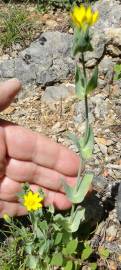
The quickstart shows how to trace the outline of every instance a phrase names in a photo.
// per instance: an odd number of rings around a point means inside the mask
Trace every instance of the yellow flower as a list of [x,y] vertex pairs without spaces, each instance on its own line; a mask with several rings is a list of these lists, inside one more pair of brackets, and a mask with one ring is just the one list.
[[85,21],[86,11],[85,7],[82,5],[80,7],[76,6],[75,5],[71,14],[72,20],[77,27],[82,27]]
[[96,11],[93,13],[92,24],[92,25],[96,23],[99,18],[99,13],[100,12]]
[[12,222],[11,221],[11,220],[10,216],[6,213],[3,215],[3,219],[8,223]]
[[35,211],[41,208],[42,208],[42,203],[41,203],[43,200],[43,198],[41,198],[39,193],[38,192],[34,193],[31,192],[33,191],[29,191],[28,193],[24,195],[24,200],[23,204],[27,209],[29,211]]
[[92,11],[90,6],[89,6],[86,11],[86,21],[88,25],[92,25],[93,15]]
[[73,9],[71,15],[72,20],[76,27],[77,26],[79,28],[85,29],[90,26],[94,25],[97,21],[99,17],[99,12],[97,11],[93,12],[90,6],[86,8],[85,6],[81,5],[79,6],[81,7],[75,6]]

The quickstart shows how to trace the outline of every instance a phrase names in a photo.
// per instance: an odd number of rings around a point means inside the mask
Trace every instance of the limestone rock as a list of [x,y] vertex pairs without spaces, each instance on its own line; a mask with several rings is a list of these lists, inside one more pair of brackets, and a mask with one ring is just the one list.
[[117,203],[117,213],[119,221],[121,222],[121,184],[120,182],[118,190]]
[[48,86],[45,91],[42,97],[42,102],[44,102],[48,104],[48,103],[52,103],[61,99],[61,98],[63,99],[69,96],[69,95],[73,95],[75,94],[75,90],[73,85],[69,84],[65,85],[66,84],[59,84],[61,85],[52,86]]

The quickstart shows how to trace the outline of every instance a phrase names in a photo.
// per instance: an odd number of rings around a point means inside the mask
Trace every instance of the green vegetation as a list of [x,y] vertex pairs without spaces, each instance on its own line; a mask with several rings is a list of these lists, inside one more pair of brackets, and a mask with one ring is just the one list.
[[28,12],[22,9],[18,9],[18,8],[14,6],[9,8],[9,12],[0,12],[1,27],[2,31],[0,33],[0,46],[3,48],[5,48],[12,45],[14,43],[18,43],[16,42],[23,43],[24,41],[24,40],[31,37],[32,22],[28,19]]
[[121,64],[116,64],[114,67],[114,80],[120,80],[121,78]]
[[[69,9],[71,8],[73,4],[80,4],[84,1],[80,0],[37,0],[37,6],[39,11],[43,11],[48,9],[50,8],[54,8]],[[92,2],[89,0],[85,0],[85,4],[86,3]]]

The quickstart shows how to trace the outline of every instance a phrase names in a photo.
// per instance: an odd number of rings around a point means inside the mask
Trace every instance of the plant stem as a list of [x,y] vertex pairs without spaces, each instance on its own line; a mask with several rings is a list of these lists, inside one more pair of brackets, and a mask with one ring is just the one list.
[[86,123],[86,132],[88,129],[89,125],[89,121],[88,108],[88,99],[86,94],[85,96],[85,109]]
[[82,59],[83,71],[85,79],[87,79],[86,70],[84,56],[84,52],[82,52]]
[[[88,100],[86,92],[85,94],[85,116],[86,120],[85,135],[85,143],[87,138],[88,135],[89,121],[88,106]],[[85,80],[86,83],[87,80],[86,68],[85,65],[84,52],[82,52],[82,60],[83,72]]]

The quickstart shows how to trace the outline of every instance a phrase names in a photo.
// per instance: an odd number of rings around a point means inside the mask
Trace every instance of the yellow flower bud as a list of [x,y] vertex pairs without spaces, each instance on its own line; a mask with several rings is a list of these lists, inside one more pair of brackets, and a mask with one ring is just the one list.
[[75,6],[71,14],[72,20],[76,26],[81,28],[83,26],[85,19],[86,14],[86,10],[84,6],[83,5],[79,6],[81,7]]
[[79,6],[81,7],[75,6],[74,7],[72,11],[71,16],[73,22],[75,26],[76,26],[81,29],[86,30],[88,26],[89,27],[95,24],[99,17],[99,13],[98,11],[94,12],[92,10],[90,6],[86,8],[85,6],[81,5]]
[[90,5],[87,9],[86,14],[86,22],[89,26],[92,25],[93,15]]
[[93,13],[92,24],[93,26],[97,21],[99,18],[99,13],[100,12],[96,11]]
[[3,219],[8,223],[12,222],[11,221],[11,219],[9,215],[5,213],[3,216]]

